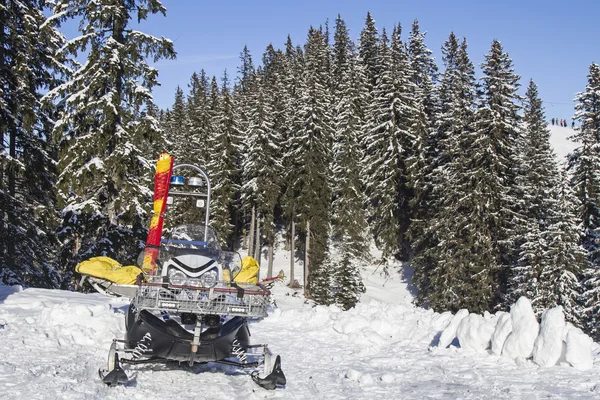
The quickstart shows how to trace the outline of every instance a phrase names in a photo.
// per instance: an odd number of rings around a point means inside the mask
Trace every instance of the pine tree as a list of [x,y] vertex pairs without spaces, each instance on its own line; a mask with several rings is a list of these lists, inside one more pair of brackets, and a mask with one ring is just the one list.
[[364,140],[366,152],[365,161],[365,182],[370,225],[377,245],[382,251],[382,263],[389,258],[403,254],[404,233],[401,228],[401,224],[408,215],[408,204],[410,200],[407,185],[409,181],[407,168],[405,163],[412,138],[408,125],[412,114],[406,103],[403,89],[393,75],[394,66],[386,32],[382,32],[378,54],[378,72],[377,81],[367,113],[368,117],[365,126],[366,135]]
[[584,269],[582,251],[578,247],[577,227],[571,214],[568,194],[563,187],[563,195],[559,191],[561,185],[556,160],[550,144],[550,133],[547,127],[543,108],[535,83],[531,80],[526,95],[524,119],[524,136],[522,160],[523,171],[519,178],[524,189],[523,204],[523,211],[527,219],[522,229],[524,233],[524,241],[521,245],[520,264],[513,268],[511,287],[508,296],[508,302],[514,302],[519,297],[524,295],[530,298],[535,312],[539,315],[546,309],[563,304],[568,319],[581,325],[581,313],[578,309],[577,303],[579,295],[578,278]]
[[379,46],[379,37],[375,22],[370,13],[368,11],[365,21],[365,25],[361,31],[358,49],[359,58],[365,71],[367,90],[369,94],[376,84],[378,72],[378,67],[377,63]]
[[[284,143],[290,135],[290,114],[288,107],[290,101],[288,92],[286,75],[289,71],[288,60],[285,54],[280,50],[276,50],[270,44],[263,58],[264,70],[264,82],[266,97],[270,110],[270,118],[273,134],[271,145],[275,154],[284,154]],[[277,162],[268,167],[272,170],[270,174],[273,180],[271,187],[272,193],[269,197],[270,203],[264,205],[262,233],[269,248],[269,255],[267,275],[271,276],[273,272],[273,253],[275,244],[275,237],[277,217],[280,212],[277,207],[283,191],[283,184],[282,177],[284,169],[282,160],[277,156]]]
[[[242,203],[247,211],[254,210],[261,226],[267,226],[272,236],[275,205],[279,195],[279,177],[278,173],[281,169],[280,152],[279,146],[281,139],[273,128],[271,103],[267,100],[269,96],[265,93],[267,89],[259,77],[250,112],[250,125],[245,134],[245,145],[243,170]],[[262,239],[258,236],[254,241],[260,245]]]
[[57,287],[60,283],[59,272],[51,267],[57,242],[53,231],[56,223],[55,206],[55,151],[51,137],[53,108],[42,103],[42,94],[57,84],[57,75],[65,70],[64,59],[54,55],[64,40],[44,14],[46,1],[24,0],[0,2],[0,283],[52,287]]
[[329,226],[329,210],[331,202],[330,174],[329,170],[332,140],[330,84],[327,62],[329,58],[329,51],[322,31],[310,28],[304,56],[305,64],[299,90],[300,95],[298,116],[302,122],[300,130],[290,141],[288,160],[293,160],[294,164],[290,172],[288,187],[288,198],[294,198],[293,209],[294,217],[298,222],[298,228],[307,234],[310,241],[309,258],[309,276],[304,276],[308,283],[304,290],[309,294],[321,290],[317,281],[313,281],[310,275],[314,272],[316,277],[325,257]]
[[599,171],[600,163],[600,69],[597,63],[592,63],[589,68],[588,81],[585,92],[578,93],[576,97],[576,108],[575,120],[580,123],[580,127],[571,138],[579,145],[570,156],[569,165],[572,175],[571,184],[579,201],[578,216],[582,223],[582,245],[589,253],[590,267],[585,271],[585,275],[583,299],[587,318],[586,325],[587,330],[595,339],[600,339],[600,238],[600,206],[600,175]]
[[189,133],[185,129],[188,124],[188,112],[183,90],[178,86],[176,90],[174,102],[169,114],[165,128],[165,137],[168,143],[167,148],[170,154],[174,156],[177,163],[184,161],[185,147],[189,139]]
[[[470,125],[463,125],[462,133],[450,138],[449,154],[454,157],[447,162],[447,182],[452,182],[452,186],[446,186],[439,216],[436,223],[440,242],[438,246],[439,260],[431,272],[427,283],[429,290],[428,300],[434,309],[441,310],[466,308],[473,312],[481,312],[492,309],[497,301],[501,268],[504,261],[500,258],[506,248],[500,245],[507,243],[510,236],[510,225],[513,221],[509,206],[517,201],[511,198],[510,184],[515,180],[512,168],[516,155],[515,144],[518,134],[517,77],[512,70],[512,62],[503,51],[499,42],[494,41],[482,67],[484,72],[482,97],[472,130]],[[470,82],[471,73],[464,74],[465,82]],[[467,86],[465,90],[469,93],[471,89]]]
[[[460,146],[468,144],[468,138],[471,133],[475,110],[476,84],[474,74],[474,67],[468,56],[466,39],[460,43],[452,32],[443,46],[442,51],[445,70],[442,75],[440,92],[441,106],[440,114],[436,124],[438,143],[435,154],[436,158],[428,175],[420,174],[424,183],[430,184],[430,196],[423,218],[414,214],[411,226],[411,231],[415,253],[411,263],[416,268],[413,279],[419,290],[418,302],[425,305],[431,291],[445,291],[444,287],[431,286],[431,279],[441,282],[439,277],[432,277],[437,273],[446,274],[444,269],[434,269],[438,263],[442,253],[438,248],[443,239],[446,246],[459,238],[443,236],[439,233],[444,229],[450,229],[445,224],[449,221],[446,212],[451,212],[453,198],[459,198],[460,194],[454,192],[458,188],[448,171],[452,171],[461,182],[466,171],[461,163],[467,156]],[[453,246],[461,246],[459,241]]]
[[494,307],[506,301],[504,297],[507,291],[507,282],[510,269],[517,264],[518,253],[516,244],[522,235],[524,223],[522,203],[518,199],[522,198],[524,190],[519,184],[518,174],[523,171],[519,150],[522,140],[519,127],[520,119],[519,115],[521,98],[517,93],[520,86],[519,81],[520,77],[514,73],[512,61],[499,42],[495,40],[482,66],[484,74],[482,81],[482,97],[476,115],[475,131],[482,139],[481,145],[491,147],[481,149],[481,166],[487,169],[482,182],[489,194],[482,194],[486,201],[482,204],[487,226],[489,227],[496,260],[496,266],[490,265],[489,273],[492,279],[492,289],[493,297],[490,304]]
[[579,243],[581,237],[580,222],[577,217],[577,200],[569,184],[566,174],[563,172],[558,183],[560,190],[556,207],[553,214],[550,218],[546,234],[546,240],[548,244],[548,253],[549,263],[540,275],[541,290],[544,295],[546,308],[550,308],[558,305],[562,306],[567,320],[580,327],[584,327],[586,317],[580,300],[582,292],[580,278],[588,268],[588,254]]
[[203,69],[200,74],[194,73],[191,78],[189,86],[190,90],[187,102],[187,119],[184,125],[178,127],[180,139],[182,142],[182,153],[179,159],[178,163],[188,163],[205,166],[209,163],[210,153],[208,145],[209,138],[213,133],[214,127],[213,112],[211,108],[209,96],[210,91],[210,87],[209,79]]
[[[233,249],[233,219],[236,199],[239,191],[239,176],[241,172],[238,167],[240,133],[237,128],[237,122],[234,115],[233,102],[229,87],[229,80],[225,71],[222,80],[221,94],[215,115],[215,132],[210,137],[208,147],[213,156],[208,167],[213,187],[213,196],[211,210],[212,220],[211,224],[217,233],[219,238],[228,248]],[[211,93],[217,91],[216,82],[213,82]]]
[[[335,278],[335,283],[339,285],[339,290],[334,294],[335,302],[347,309],[353,307],[364,289],[357,264],[366,259],[368,250],[365,236],[367,225],[363,207],[366,200],[362,191],[361,166],[362,154],[359,144],[359,136],[362,132],[365,98],[362,90],[364,81],[345,22],[338,15],[334,37],[333,60],[332,66],[333,96],[335,100],[333,121],[334,131],[333,164],[332,171],[333,175],[332,184],[333,195],[332,212],[332,238],[329,242],[328,252],[330,265],[327,269]],[[338,260],[333,260],[333,254],[339,254]]]
[[[412,145],[407,162],[409,170],[410,184],[412,191],[406,194],[410,199],[410,224],[406,228],[412,241],[413,252],[417,257],[416,265],[421,264],[419,272],[415,271],[417,280],[422,279],[421,272],[424,273],[425,263],[418,261],[420,257],[426,253],[425,249],[435,246],[434,232],[430,228],[432,218],[436,211],[433,195],[434,181],[433,175],[443,167],[439,158],[442,151],[441,146],[447,132],[437,128],[436,124],[440,119],[437,101],[438,94],[433,82],[437,79],[437,67],[429,49],[425,45],[425,34],[420,32],[418,21],[414,21],[408,43],[408,56],[410,64],[409,74],[412,85],[412,95],[416,111],[412,120],[411,130],[415,139]],[[454,70],[458,49],[458,43],[452,33],[449,42],[445,42],[445,46],[455,46],[450,49],[442,49],[445,59],[448,76]],[[452,78],[446,77],[447,81]]]
[[[166,57],[174,57],[172,41],[160,39],[129,28],[130,20],[135,17],[139,22],[154,14],[165,14],[165,9],[158,0],[118,1],[60,0],[53,11],[61,21],[73,18],[80,20],[81,36],[70,41],[64,49],[75,56],[87,51],[87,62],[75,71],[70,80],[51,92],[50,96],[64,102],[64,110],[55,127],[55,133],[61,140],[60,173],[59,186],[63,216],[62,234],[63,246],[63,261],[71,267],[82,258],[101,254],[113,257],[125,264],[134,261],[146,235],[146,218],[151,196],[150,181],[153,171],[152,157],[162,148],[160,126],[145,112],[152,104],[151,88],[157,85],[158,72],[147,64],[146,57],[153,57],[154,61]],[[153,141],[156,145],[154,154],[145,154]]]

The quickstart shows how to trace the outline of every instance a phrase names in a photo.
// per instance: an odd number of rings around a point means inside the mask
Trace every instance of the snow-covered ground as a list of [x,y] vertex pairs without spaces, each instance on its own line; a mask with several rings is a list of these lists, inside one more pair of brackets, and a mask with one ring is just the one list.
[[[587,354],[575,359],[588,357],[592,365],[580,370],[563,360],[556,366],[540,367],[530,359],[510,357],[471,345],[489,339],[494,328],[484,327],[486,321],[506,320],[506,317],[469,315],[470,322],[448,327],[454,317],[449,313],[439,314],[413,306],[411,287],[399,273],[385,278],[374,266],[363,270],[367,291],[357,308],[344,312],[335,307],[312,306],[297,292],[278,282],[273,289],[276,307],[271,307],[268,318],[250,323],[254,343],[268,343],[272,351],[282,356],[282,366],[287,378],[287,388],[267,391],[255,385],[247,374],[228,367],[210,364],[193,368],[141,367],[125,367],[136,380],[125,386],[108,388],[98,378],[98,367],[104,367],[111,338],[123,336],[127,300],[106,298],[99,294],[86,294],[53,290],[0,287],[0,385],[2,398],[13,399],[215,399],[386,399],[392,396],[403,399],[581,399],[600,398],[600,347],[594,344]],[[286,253],[278,252],[274,270],[289,272],[289,259]],[[541,344],[550,348],[557,335],[551,332]],[[443,336],[450,343],[450,347],[439,346]],[[467,346],[460,347],[454,336],[459,336]],[[557,318],[550,318],[547,325],[556,326]],[[528,340],[517,340],[518,345]]]
[[[0,286],[0,397],[8,399],[235,399],[246,400],[266,398],[297,399],[439,399],[600,399],[600,347],[576,330],[566,328],[560,309],[549,310],[541,324],[541,334],[537,335],[538,321],[532,320],[526,300],[516,304],[510,313],[480,316],[466,312],[438,314],[412,305],[414,289],[410,284],[410,270],[385,277],[375,266],[366,266],[363,272],[367,291],[356,308],[345,312],[335,307],[314,306],[304,300],[300,292],[287,288],[284,282],[277,282],[273,290],[275,303],[266,319],[251,322],[252,341],[256,343],[268,343],[272,351],[282,356],[282,366],[287,378],[287,388],[269,392],[256,386],[247,374],[228,367],[210,364],[193,368],[147,367],[127,367],[128,374],[136,380],[124,386],[108,388],[98,378],[98,368],[105,366],[108,349],[113,337],[123,337],[127,300],[73,292]],[[566,139],[573,130],[554,126],[551,130],[553,145],[561,158],[575,147]],[[278,251],[273,271],[289,273],[288,253]],[[301,267],[297,264],[296,277],[301,281]]]

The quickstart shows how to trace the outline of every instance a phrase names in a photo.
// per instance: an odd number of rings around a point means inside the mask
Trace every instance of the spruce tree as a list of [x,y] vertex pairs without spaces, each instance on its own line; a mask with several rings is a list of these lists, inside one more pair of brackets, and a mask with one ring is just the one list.
[[[462,133],[450,138],[449,155],[453,156],[447,163],[448,182],[452,184],[442,198],[440,215],[436,220],[439,242],[439,259],[429,276],[427,284],[429,288],[428,301],[434,309],[439,310],[467,308],[474,313],[492,309],[501,295],[499,281],[504,261],[501,257],[509,240],[513,221],[510,206],[516,202],[511,196],[510,184],[514,181],[513,160],[516,156],[515,144],[518,134],[517,76],[512,72],[512,62],[503,51],[499,42],[494,41],[483,65],[482,97],[472,125],[462,125]],[[470,81],[471,73],[464,74],[465,82]]]
[[[213,194],[211,210],[212,219],[211,224],[216,231],[219,238],[226,247],[232,249],[234,244],[233,239],[233,219],[236,209],[236,200],[238,196],[239,188],[240,171],[239,166],[240,151],[239,147],[240,135],[234,113],[232,96],[230,92],[228,75],[225,70],[222,80],[221,93],[215,116],[215,124],[216,128],[209,140],[208,147],[213,155],[209,164],[208,169],[213,187]],[[213,91],[217,89],[213,85]]]
[[210,137],[213,133],[214,125],[213,114],[210,103],[210,82],[204,70],[201,70],[200,75],[194,73],[191,78],[189,86],[190,90],[187,101],[187,118],[184,125],[178,127],[179,138],[182,144],[182,153],[179,159],[178,163],[187,163],[198,164],[205,167],[209,161],[211,154],[207,145]]
[[458,198],[456,183],[448,171],[452,171],[462,182],[463,175],[467,172],[461,164],[467,156],[461,146],[468,144],[468,138],[472,131],[475,109],[476,87],[473,65],[468,56],[466,39],[459,44],[458,39],[452,32],[442,48],[443,59],[445,68],[441,78],[440,96],[441,102],[440,115],[435,125],[437,140],[434,162],[428,174],[419,174],[423,182],[420,186],[431,185],[428,192],[430,197],[423,216],[414,215],[411,224],[411,234],[415,255],[410,263],[416,268],[413,279],[419,290],[417,301],[422,304],[427,304],[429,294],[433,291],[445,291],[444,287],[432,286],[431,279],[442,282],[435,274],[444,274],[448,271],[436,268],[442,254],[437,247],[443,242],[442,246],[454,242],[454,246],[461,246],[459,237],[445,236],[440,234],[441,230],[452,228],[445,225],[449,220],[446,213],[451,211],[452,198]]
[[[262,83],[262,78],[257,78],[257,85],[252,97],[248,129],[245,133],[243,174],[242,199],[243,208],[249,211],[254,210],[257,221],[263,226],[267,226],[272,230],[274,209],[279,193],[278,183],[279,179],[278,173],[281,169],[280,152],[279,144],[281,140],[273,129],[272,112],[271,104],[268,100],[267,90]],[[260,245],[262,239],[258,236],[254,241]]]
[[288,147],[289,155],[286,157],[294,163],[290,172],[287,198],[294,197],[293,212],[299,229],[309,235],[310,247],[308,253],[310,270],[306,290],[308,294],[316,293],[324,289],[316,278],[323,274],[323,263],[326,253],[326,245],[329,232],[329,210],[331,202],[330,171],[332,137],[330,85],[328,66],[329,51],[322,31],[310,27],[304,58],[305,63],[298,93],[300,97],[298,116],[302,122],[300,130],[291,140]]
[[[333,201],[332,206],[332,233],[328,251],[330,264],[327,269],[335,278],[333,283],[339,286],[334,296],[336,303],[340,304],[346,309],[353,307],[364,289],[358,266],[367,258],[368,249],[365,235],[367,227],[366,217],[363,211],[363,206],[366,200],[362,191],[361,164],[363,157],[359,143],[359,137],[362,132],[364,111],[363,78],[345,22],[337,15],[334,39],[332,71],[334,107],[333,125],[334,129],[334,138],[332,176]],[[334,254],[338,254],[338,260],[333,259]]]
[[363,29],[361,30],[358,48],[358,55],[365,72],[366,80],[367,90],[369,94],[376,84],[378,72],[378,64],[379,37],[377,29],[375,26],[375,21],[369,12],[367,12]]
[[409,121],[412,114],[404,96],[404,89],[393,73],[394,69],[393,54],[389,46],[385,29],[382,33],[378,53],[378,73],[377,80],[367,112],[365,144],[365,182],[370,225],[377,245],[382,251],[382,262],[386,263],[390,257],[402,257],[405,253],[404,249],[405,237],[402,228],[409,213],[408,174],[406,160],[412,138],[409,128]]
[[60,285],[59,272],[51,267],[57,244],[53,231],[56,223],[55,204],[55,151],[51,137],[53,107],[42,102],[42,94],[56,85],[58,74],[65,70],[64,57],[54,55],[64,40],[44,14],[47,5],[45,1],[26,0],[0,3],[0,261],[0,283],[52,287]]
[[572,177],[571,181],[575,194],[579,202],[577,213],[582,225],[582,245],[589,253],[590,266],[585,272],[584,289],[583,298],[586,317],[586,330],[596,339],[600,339],[600,248],[599,244],[600,216],[600,138],[600,68],[597,63],[592,63],[589,68],[588,81],[585,91],[577,94],[575,100],[577,101],[575,119],[579,122],[580,127],[571,138],[579,145],[570,156],[569,165]]
[[588,254],[579,243],[581,236],[581,224],[577,217],[577,200],[569,184],[566,173],[562,172],[558,183],[559,191],[556,207],[552,208],[554,212],[550,219],[546,233],[547,248],[549,263],[540,275],[540,281],[541,291],[544,295],[546,309],[559,305],[563,307],[566,319],[578,327],[585,327],[586,318],[581,300],[582,288],[580,284],[580,279],[589,267],[588,260]]
[[480,144],[489,147],[480,149],[480,169],[486,169],[483,176],[481,188],[487,190],[488,194],[481,193],[486,200],[482,205],[494,248],[495,265],[490,265],[491,288],[493,296],[489,305],[494,307],[506,301],[507,283],[510,269],[517,264],[518,250],[515,245],[522,235],[524,224],[522,198],[524,191],[517,176],[523,171],[519,149],[523,145],[519,126],[521,118],[519,114],[521,98],[518,94],[520,76],[515,74],[512,61],[499,42],[494,40],[485,61],[482,65],[484,75],[481,80],[482,95],[475,119],[475,132],[482,140]]
[[539,315],[546,309],[559,305],[563,305],[567,319],[581,326],[581,313],[578,303],[580,293],[578,279],[585,266],[585,255],[578,245],[577,225],[574,219],[572,199],[567,188],[560,182],[556,157],[551,148],[550,139],[543,108],[535,83],[531,80],[526,95],[524,119],[523,172],[519,178],[524,189],[523,210],[527,218],[523,226],[524,236],[519,264],[513,268],[511,287],[508,297],[508,302],[514,302],[519,297],[524,295],[530,298],[535,312]]
[[[153,14],[165,14],[165,9],[158,0],[117,1],[61,0],[56,3],[54,12],[61,21],[74,18],[79,21],[81,36],[71,40],[64,49],[72,55],[87,55],[86,63],[74,71],[71,79],[51,92],[50,96],[64,102],[64,110],[55,127],[55,135],[61,140],[60,171],[59,187],[63,217],[62,230],[63,250],[62,257],[66,265],[72,266],[83,258],[95,255],[108,255],[124,263],[133,263],[145,240],[147,219],[151,197],[150,182],[154,167],[152,160],[162,148],[160,126],[145,112],[152,104],[151,90],[157,83],[158,72],[147,64],[146,57],[152,57],[154,61],[165,57],[174,58],[173,43],[165,38],[159,39],[130,28],[132,18],[143,21]],[[155,145],[154,155],[145,153],[153,141]]]

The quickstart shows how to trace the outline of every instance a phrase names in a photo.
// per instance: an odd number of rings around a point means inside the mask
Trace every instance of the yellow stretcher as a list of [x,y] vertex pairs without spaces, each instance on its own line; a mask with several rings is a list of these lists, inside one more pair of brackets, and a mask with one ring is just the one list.
[[76,271],[82,275],[82,279],[80,285],[86,281],[99,292],[107,296],[128,297],[134,297],[138,287],[136,283],[138,279],[142,279],[144,275],[141,269],[136,266],[123,266],[115,260],[108,257],[101,256],[99,257],[94,257],[82,262],[76,266]]
[[[98,292],[111,297],[134,297],[138,287],[138,283],[146,280],[145,276],[142,270],[136,266],[123,266],[115,260],[111,258],[103,256],[91,258],[78,264],[75,269],[82,275],[80,285],[87,281]],[[241,269],[234,272],[233,282],[257,284],[260,267],[257,261],[249,256],[245,256],[241,262]],[[231,272],[224,268],[223,273],[222,280],[226,282],[231,282]]]

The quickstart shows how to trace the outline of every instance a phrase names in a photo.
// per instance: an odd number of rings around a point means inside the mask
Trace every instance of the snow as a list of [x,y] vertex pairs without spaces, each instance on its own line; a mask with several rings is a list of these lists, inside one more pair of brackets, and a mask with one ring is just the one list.
[[574,142],[569,139],[575,132],[575,130],[569,127],[563,127],[556,125],[550,125],[549,123],[548,127],[551,135],[550,140],[552,146],[555,152],[560,163],[565,162],[566,160],[566,156],[570,153],[577,147],[577,143]]
[[509,313],[505,312],[500,312],[496,314],[498,318],[494,332],[491,338],[491,350],[493,354],[497,355],[501,355],[504,344],[508,336],[512,330],[512,326],[511,317]]
[[460,309],[453,317],[447,327],[443,331],[439,339],[438,346],[444,348],[448,347],[452,342],[456,336],[457,329],[461,321],[468,316],[469,312],[465,309]]
[[[315,306],[298,292],[277,281],[273,289],[275,306],[271,307],[267,319],[249,322],[253,343],[268,343],[273,353],[282,355],[282,366],[288,381],[286,388],[268,392],[255,385],[246,372],[213,363],[194,367],[151,366],[127,366],[126,371],[136,380],[124,386],[108,388],[98,378],[98,368],[104,367],[112,338],[122,338],[128,301],[91,294],[54,290],[0,287],[0,387],[4,387],[3,398],[12,399],[144,399],[164,398],[249,399],[275,398],[286,399],[387,399],[392,394],[401,399],[475,399],[554,398],[587,399],[600,396],[600,347],[578,329],[564,324],[562,334],[558,332],[560,317],[554,309],[544,313],[540,337],[526,333],[515,344],[521,358],[517,361],[498,353],[511,328],[528,331],[535,327],[528,300],[520,299],[511,311],[481,316],[462,309],[455,315],[415,307],[412,302],[414,292],[409,283],[410,273],[385,276],[373,265],[362,270],[367,291],[355,308],[345,311],[335,306]],[[523,355],[539,346],[537,357],[547,357],[543,350],[560,338],[565,348],[562,362],[554,366],[542,368]],[[289,273],[289,252],[276,253],[274,270]],[[302,283],[302,265],[296,262],[296,278]]]
[[503,347],[502,354],[503,355],[513,359],[522,358],[526,359],[532,357],[534,343],[539,333],[539,324],[534,314],[530,301],[524,297],[520,297],[515,304],[511,306],[511,312],[510,310],[512,330],[507,337]]
[[591,351],[593,343],[590,337],[586,335],[578,328],[570,327],[566,337],[566,351],[565,358],[568,363],[575,368],[581,370],[587,370],[592,368],[594,363],[592,356],[592,351]]
[[555,366],[561,357],[563,349],[563,332],[566,327],[564,314],[561,306],[544,311],[541,318],[540,332],[534,343],[533,357],[533,361],[540,366]]
[[461,348],[469,348],[479,352],[486,350],[490,347],[491,339],[494,332],[497,320],[490,317],[486,318],[483,316],[475,314],[469,314],[468,316],[461,320],[456,332],[456,337]]

